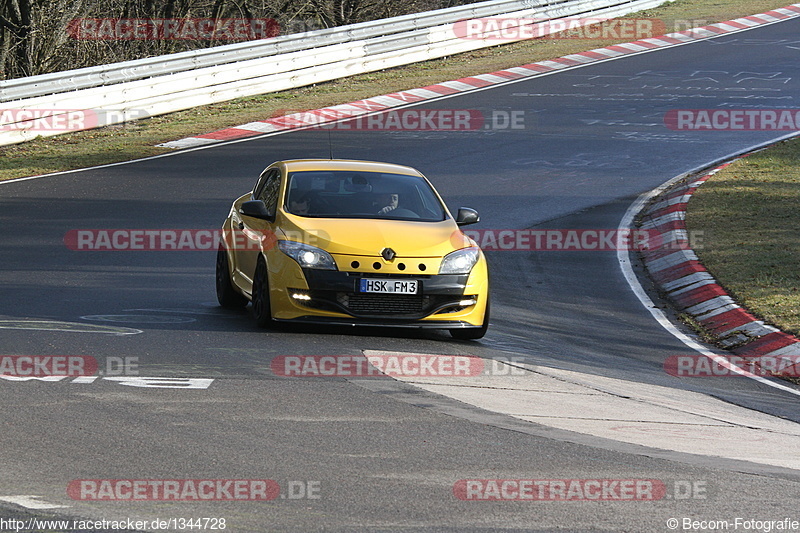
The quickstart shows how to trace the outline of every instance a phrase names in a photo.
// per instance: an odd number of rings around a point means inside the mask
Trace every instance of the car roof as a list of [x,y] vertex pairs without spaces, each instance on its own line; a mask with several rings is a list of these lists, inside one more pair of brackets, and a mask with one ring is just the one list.
[[355,160],[333,159],[297,159],[281,161],[285,164],[288,171],[353,171],[390,173],[423,176],[420,172],[412,167],[390,163]]

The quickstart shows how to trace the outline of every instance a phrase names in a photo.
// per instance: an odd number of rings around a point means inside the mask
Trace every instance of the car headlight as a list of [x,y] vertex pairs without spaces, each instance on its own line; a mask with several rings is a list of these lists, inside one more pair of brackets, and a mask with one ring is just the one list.
[[338,270],[333,258],[329,253],[321,249],[307,244],[292,241],[278,240],[278,246],[281,251],[296,261],[301,267],[305,268],[327,270]]
[[439,274],[468,274],[479,259],[479,249],[475,247],[470,247],[457,250],[446,255],[442,262],[439,270]]

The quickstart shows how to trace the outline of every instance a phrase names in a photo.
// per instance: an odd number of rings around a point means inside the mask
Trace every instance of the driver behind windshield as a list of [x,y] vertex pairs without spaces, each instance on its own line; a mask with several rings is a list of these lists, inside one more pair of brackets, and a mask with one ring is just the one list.
[[395,193],[385,193],[378,196],[378,199],[376,203],[378,207],[378,214],[386,214],[398,208],[399,202],[399,194]]
[[296,190],[291,196],[289,203],[289,212],[296,215],[304,216],[309,214],[309,211],[311,202],[309,193],[300,193]]

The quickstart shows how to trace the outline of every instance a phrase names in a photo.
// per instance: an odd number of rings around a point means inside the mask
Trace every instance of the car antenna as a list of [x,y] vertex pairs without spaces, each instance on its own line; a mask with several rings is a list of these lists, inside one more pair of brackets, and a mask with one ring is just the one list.
[[331,160],[333,160],[332,141],[331,140],[331,131],[332,130],[328,129],[329,150],[330,161]]

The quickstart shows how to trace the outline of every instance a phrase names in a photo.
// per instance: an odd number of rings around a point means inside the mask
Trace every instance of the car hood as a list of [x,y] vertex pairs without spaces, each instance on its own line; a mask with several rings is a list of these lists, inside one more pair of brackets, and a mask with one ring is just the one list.
[[392,248],[398,257],[442,257],[451,251],[469,246],[473,244],[460,230],[452,219],[439,222],[424,222],[366,219],[303,218],[286,214],[286,223],[282,225],[285,239],[304,242],[321,248],[333,254],[379,257],[384,248]]

